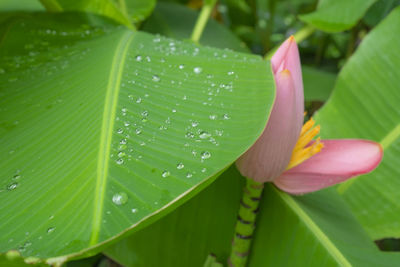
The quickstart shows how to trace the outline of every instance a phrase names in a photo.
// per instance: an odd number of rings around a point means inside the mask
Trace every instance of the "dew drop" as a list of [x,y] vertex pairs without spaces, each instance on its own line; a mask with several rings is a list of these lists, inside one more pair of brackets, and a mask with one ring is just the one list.
[[200,132],[199,136],[201,139],[205,139],[210,137],[212,135],[208,133],[209,132],[203,131],[201,132]]
[[186,174],[186,178],[190,178],[194,175],[193,174],[189,172]]
[[229,71],[228,74],[229,75],[233,75],[235,73],[233,71]]
[[209,159],[211,157],[211,153],[207,151],[203,151],[201,154],[201,158],[204,159]]
[[119,192],[119,193],[114,194],[112,198],[113,203],[117,205],[122,205],[126,203],[127,203],[128,199],[128,198],[127,194],[123,192]]
[[153,75],[152,77],[152,81],[157,82],[159,82],[161,80],[159,76],[157,75]]
[[15,175],[14,175],[12,179],[15,180],[17,180],[21,178],[21,175],[17,174]]
[[230,118],[228,114],[224,114],[223,117],[224,120],[229,120]]
[[182,64],[180,64],[179,67],[179,69],[184,69],[185,66]]
[[176,113],[178,111],[176,109],[172,109],[172,113]]
[[132,214],[133,213],[136,213],[138,210],[135,208],[131,209]]
[[123,133],[123,129],[122,128],[118,128],[120,129],[117,129],[117,133],[122,134]]
[[118,157],[121,158],[127,155],[126,154],[126,153],[122,151],[121,151],[118,153]]
[[191,123],[192,127],[197,127],[199,123],[196,121],[194,121]]
[[121,139],[120,142],[120,144],[124,145],[127,144],[127,139],[123,138],[125,139]]
[[223,134],[223,130],[215,130],[215,132],[218,136],[222,136]]
[[136,134],[138,135],[142,133],[142,130],[139,128],[138,127],[135,131]]
[[195,74],[200,74],[202,72],[202,68],[198,67],[195,67],[193,70]]
[[53,232],[55,229],[55,227],[51,227],[47,229],[47,233],[49,234]]
[[139,96],[136,100],[136,103],[140,104],[142,102],[142,98],[140,97]]
[[177,169],[183,169],[184,168],[184,164],[181,162],[177,164]]
[[116,162],[118,165],[122,165],[124,162],[125,161],[121,158],[120,158],[116,160]]
[[144,117],[147,117],[148,115],[148,111],[144,111],[140,114]]
[[169,176],[170,176],[170,172],[168,170],[164,170],[162,173],[162,177],[165,178]]
[[214,120],[217,118],[217,115],[213,114],[211,115],[209,115],[209,119]]
[[201,172],[204,173],[208,170],[206,168],[202,168]]
[[135,58],[136,61],[141,62],[143,58],[142,57],[141,55],[137,55]]
[[187,132],[185,136],[185,137],[190,138],[194,138],[195,135],[191,132]]
[[19,184],[17,182],[13,182],[15,183],[12,183],[7,186],[7,190],[11,191],[17,188]]

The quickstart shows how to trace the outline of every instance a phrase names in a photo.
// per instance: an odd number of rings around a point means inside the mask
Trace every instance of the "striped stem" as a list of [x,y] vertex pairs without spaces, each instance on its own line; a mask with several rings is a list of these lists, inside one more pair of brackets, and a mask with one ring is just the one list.
[[264,183],[259,183],[251,179],[246,178],[246,183],[243,194],[240,204],[235,231],[234,237],[232,243],[232,248],[230,256],[228,260],[229,266],[234,267],[245,267],[250,250],[253,234],[255,227],[255,222],[258,211],[258,208],[264,186]]

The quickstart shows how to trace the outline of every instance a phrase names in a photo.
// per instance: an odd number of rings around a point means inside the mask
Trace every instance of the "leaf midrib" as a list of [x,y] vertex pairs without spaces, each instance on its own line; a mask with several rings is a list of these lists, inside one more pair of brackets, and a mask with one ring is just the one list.
[[327,251],[337,262],[340,266],[344,266],[348,267],[352,266],[352,265],[329,238],[320,228],[293,199],[293,198],[285,193],[279,191],[275,189],[277,193],[286,204],[298,215],[300,219],[314,235],[318,239],[322,245]]
[[100,147],[99,149],[97,170],[96,185],[94,200],[94,206],[92,224],[92,230],[89,245],[93,245],[98,242],[101,224],[104,202],[104,198],[108,175],[111,144],[118,99],[122,76],[125,61],[130,43],[132,42],[135,33],[131,31],[125,31],[121,36],[117,45],[112,61],[111,70],[108,79],[103,115],[102,125],[100,139],[99,143]]

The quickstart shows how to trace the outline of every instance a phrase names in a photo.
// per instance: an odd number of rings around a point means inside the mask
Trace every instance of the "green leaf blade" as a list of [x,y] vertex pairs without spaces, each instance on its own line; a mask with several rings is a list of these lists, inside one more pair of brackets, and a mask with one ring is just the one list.
[[[400,207],[397,202],[400,184],[396,178],[398,175],[396,159],[400,151],[400,134],[398,106],[400,97],[397,86],[400,66],[400,58],[397,52],[397,44],[400,43],[398,27],[400,20],[400,9],[397,8],[365,38],[354,55],[339,74],[334,93],[323,109],[317,113],[316,119],[321,125],[321,133],[323,138],[359,138],[370,139],[381,143],[384,150],[383,162],[373,173],[353,179],[337,187],[338,192],[342,194],[355,214],[372,238],[377,239],[387,237],[400,237],[400,228],[397,223],[400,212]],[[389,35],[393,35],[392,40],[384,37]]]
[[[330,189],[302,196],[294,197],[280,191],[271,184],[267,184],[264,190],[248,265],[252,267],[265,266],[373,266],[393,266],[400,262],[400,254],[395,254],[381,253],[352,215],[346,204],[334,190]],[[108,248],[104,253],[124,266],[202,266],[210,252],[215,254],[218,262],[226,264],[229,254],[236,221],[236,213],[240,202],[244,181],[233,165],[219,177],[213,184],[176,210],[157,222]]]
[[321,30],[329,32],[338,32],[343,31],[349,29],[355,25],[359,19],[361,19],[368,9],[377,0],[355,0],[351,1],[343,0],[320,0],[318,5],[317,10],[309,14],[303,15],[300,17],[303,21],[308,23]]
[[[1,224],[1,252],[19,248],[23,256],[35,256],[55,264],[100,250],[106,243],[115,241],[175,208],[186,198],[212,181],[219,172],[228,166],[256,140],[264,128],[274,98],[274,84],[269,64],[258,57],[196,45],[113,26],[97,18],[99,26],[87,26],[97,19],[69,14],[37,14],[15,19],[4,37],[0,54],[2,58],[0,129]],[[31,40],[27,45],[15,46],[22,37]]]

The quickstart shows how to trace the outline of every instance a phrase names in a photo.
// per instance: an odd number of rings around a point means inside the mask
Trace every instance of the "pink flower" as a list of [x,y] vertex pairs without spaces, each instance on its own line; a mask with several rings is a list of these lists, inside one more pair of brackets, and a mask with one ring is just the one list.
[[306,122],[303,127],[304,97],[300,59],[296,42],[292,36],[283,43],[271,59],[271,63],[276,85],[276,99],[267,125],[263,133],[253,146],[235,162],[242,175],[258,182],[272,182],[282,190],[292,194],[302,194],[318,190],[341,182],[358,175],[370,172],[376,168],[382,159],[383,151],[380,144],[371,141],[355,139],[329,140],[314,139],[319,132],[319,126],[315,127],[312,119]]

